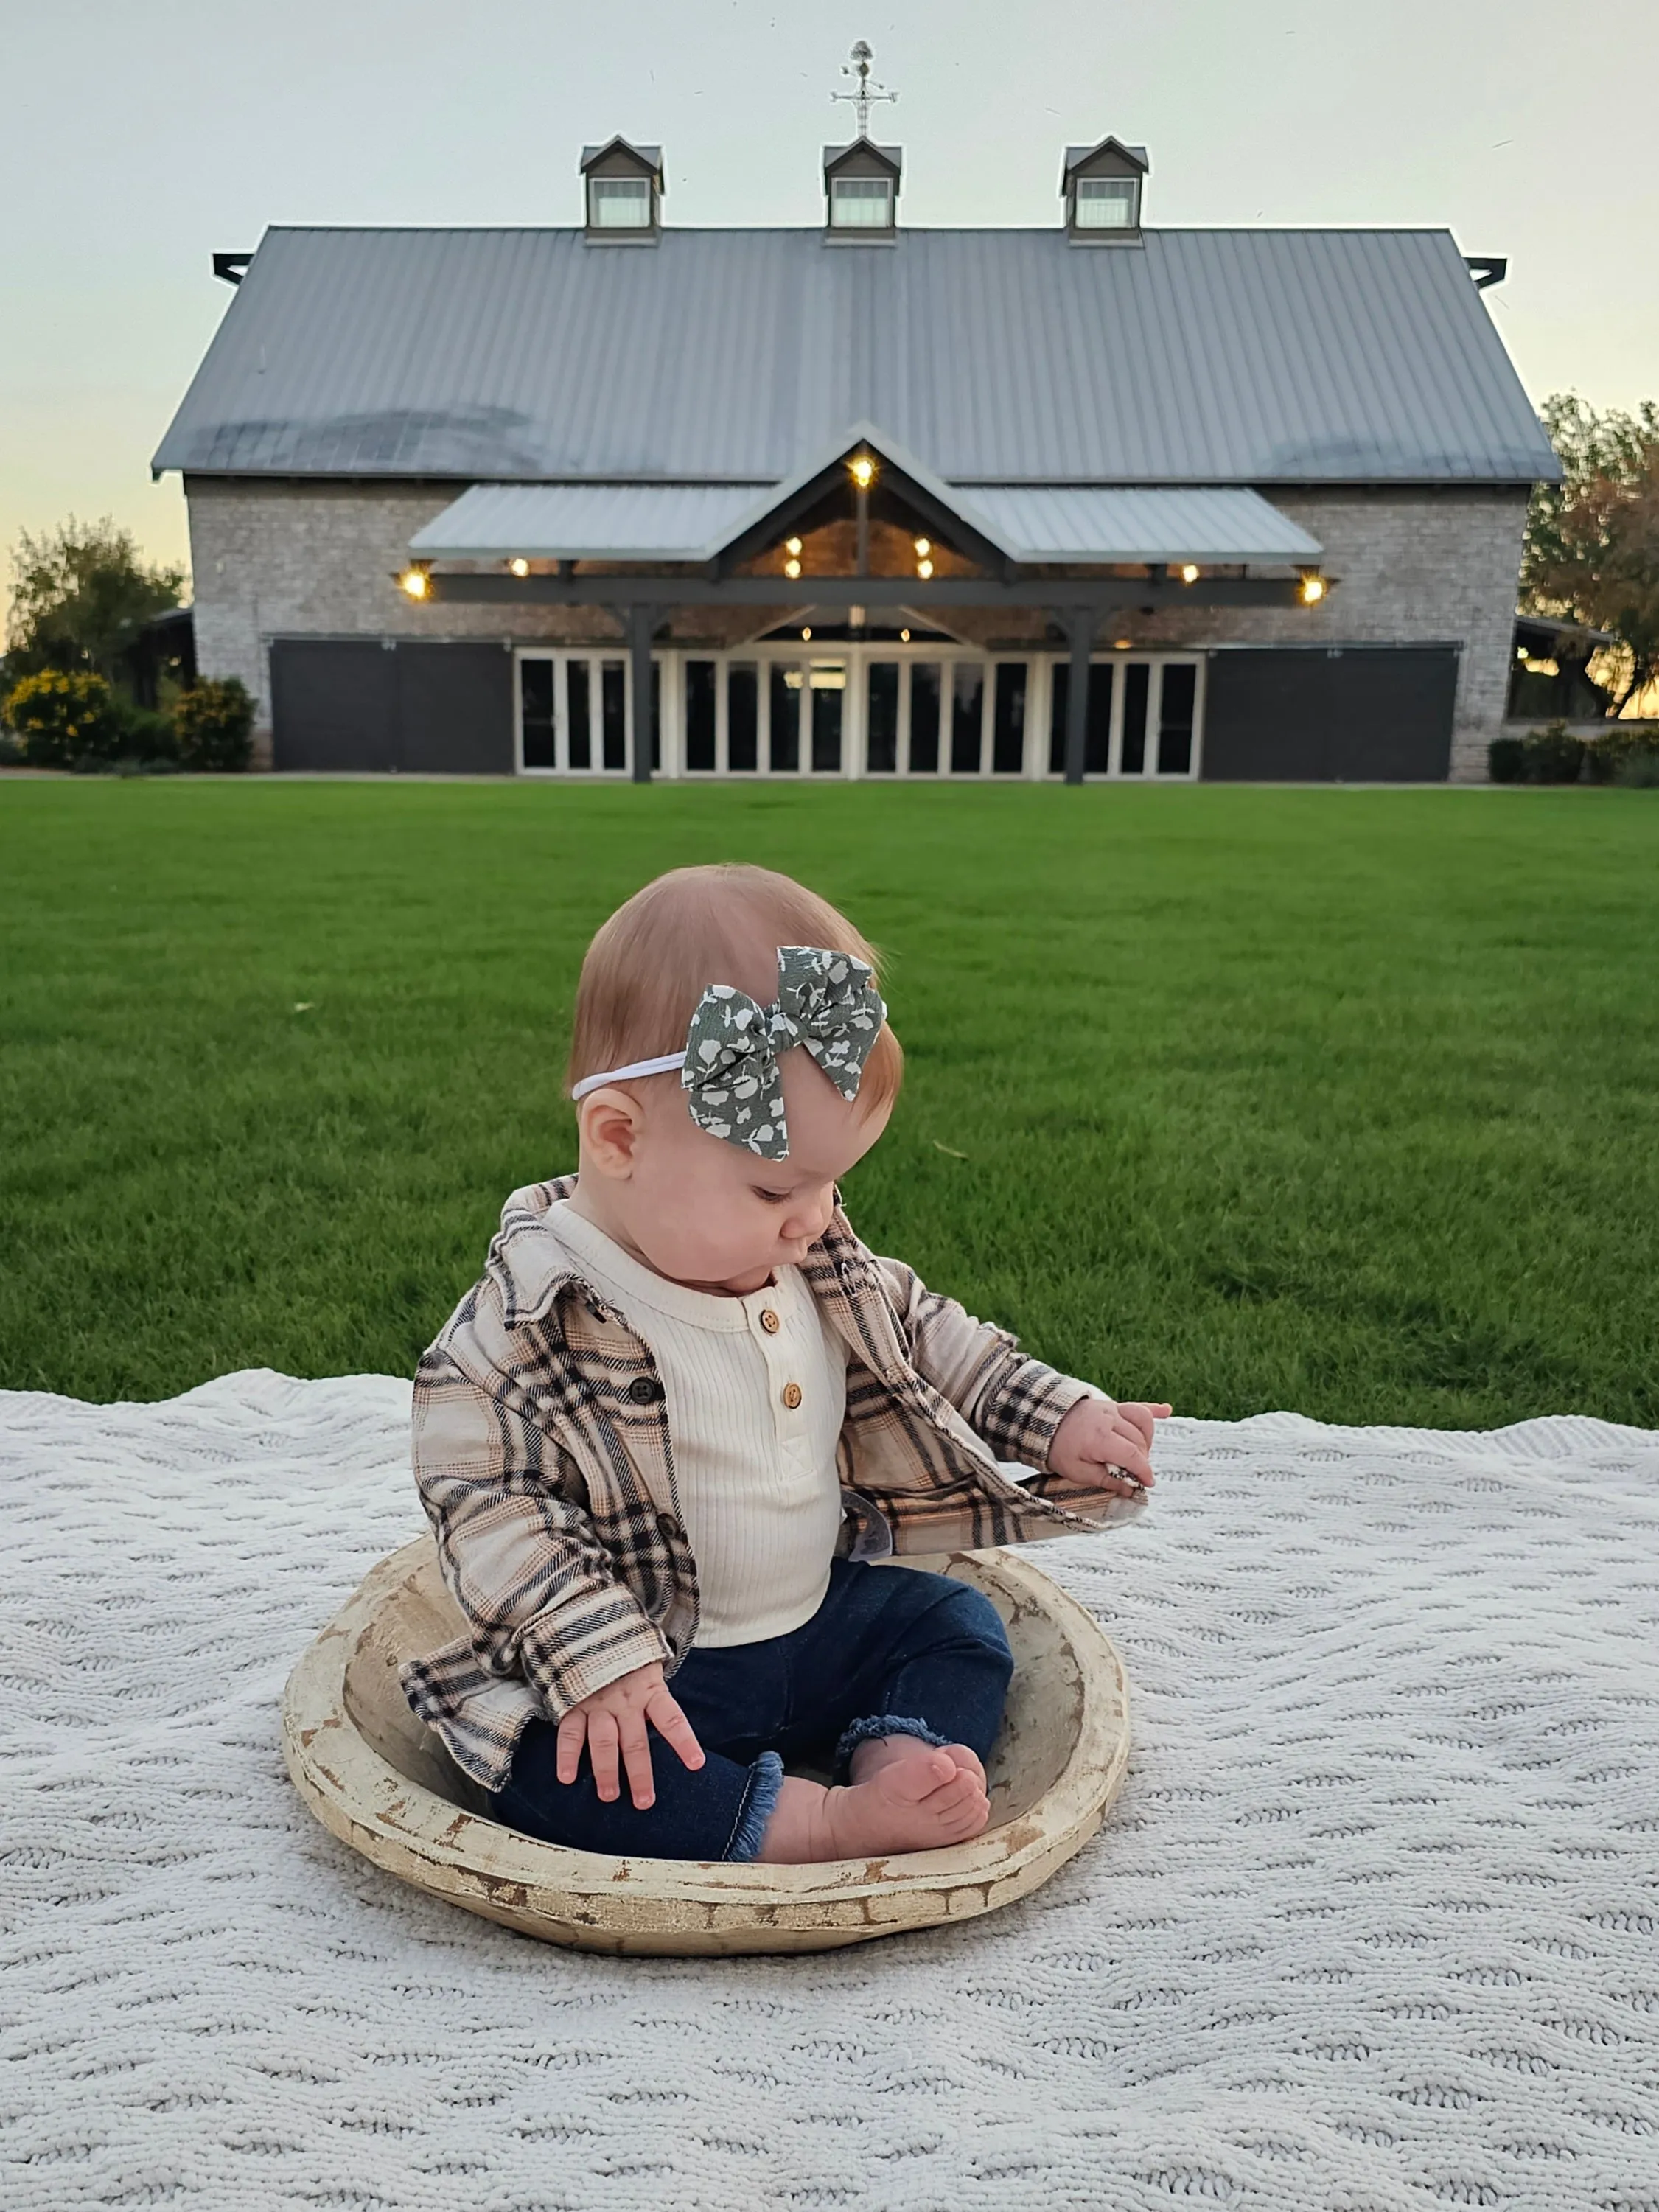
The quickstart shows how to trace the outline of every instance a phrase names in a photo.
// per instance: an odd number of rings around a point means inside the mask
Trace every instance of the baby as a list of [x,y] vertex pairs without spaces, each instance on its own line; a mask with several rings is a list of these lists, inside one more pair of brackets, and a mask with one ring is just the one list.
[[1013,1666],[996,1609],[967,1583],[872,1561],[1096,1530],[1143,1509],[1158,1405],[1121,1404],[1048,1368],[857,1239],[839,1206],[837,1182],[882,1137],[901,1083],[902,1056],[878,990],[872,950],[834,907],[785,876],[749,866],[683,868],[648,884],[599,930],[578,984],[570,1078],[580,1136],[579,1172],[513,1194],[484,1270],[420,1364],[414,1402],[414,1472],[466,1635],[402,1668],[404,1692],[509,1826],[560,1844],[613,1855],[797,1863],[927,1849],[970,1839],[988,1820],[986,1771]]

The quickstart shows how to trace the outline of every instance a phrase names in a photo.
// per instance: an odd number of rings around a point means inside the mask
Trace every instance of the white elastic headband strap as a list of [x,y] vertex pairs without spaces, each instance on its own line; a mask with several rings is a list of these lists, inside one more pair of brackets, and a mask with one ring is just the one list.
[[578,1101],[603,1085],[631,1079],[642,1078],[681,1069],[686,1059],[686,1050],[683,1049],[586,1077],[573,1086],[569,1095],[573,1102]]

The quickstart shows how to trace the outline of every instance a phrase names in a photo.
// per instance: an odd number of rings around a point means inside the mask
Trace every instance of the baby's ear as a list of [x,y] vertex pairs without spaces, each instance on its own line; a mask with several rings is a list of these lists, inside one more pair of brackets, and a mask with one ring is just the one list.
[[580,1101],[576,1109],[582,1166],[614,1179],[627,1180],[634,1171],[644,1117],[637,1099],[620,1086],[605,1085]]

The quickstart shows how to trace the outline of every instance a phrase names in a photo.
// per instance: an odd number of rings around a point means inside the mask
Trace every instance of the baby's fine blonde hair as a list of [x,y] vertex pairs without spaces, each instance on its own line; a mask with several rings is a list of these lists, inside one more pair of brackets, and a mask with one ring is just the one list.
[[[746,864],[722,863],[678,868],[657,878],[635,894],[601,926],[587,950],[578,985],[566,1090],[589,1075],[683,1049],[693,1012],[709,984],[733,984],[765,1006],[778,997],[777,947],[788,944],[817,946],[853,955],[879,971],[878,954],[846,916],[820,896],[781,872]],[[857,1102],[860,1110],[874,1111],[891,1103],[902,1081],[902,1051],[889,1024],[884,1024],[864,1066]]]

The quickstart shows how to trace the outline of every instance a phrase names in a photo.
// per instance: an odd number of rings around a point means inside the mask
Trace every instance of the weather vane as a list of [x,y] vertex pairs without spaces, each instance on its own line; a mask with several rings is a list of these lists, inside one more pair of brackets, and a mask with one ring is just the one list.
[[896,102],[899,94],[878,84],[872,88],[870,81],[870,65],[873,57],[868,44],[860,39],[851,49],[850,64],[842,64],[842,75],[857,79],[855,91],[831,93],[832,103],[846,101],[854,105],[858,137],[867,139],[870,106],[878,102]]

